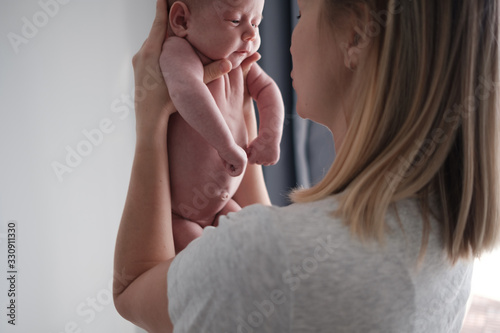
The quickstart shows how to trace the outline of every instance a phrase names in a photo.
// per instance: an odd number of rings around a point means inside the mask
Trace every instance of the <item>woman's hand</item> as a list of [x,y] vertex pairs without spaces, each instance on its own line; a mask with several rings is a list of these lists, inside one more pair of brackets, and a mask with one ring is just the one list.
[[[171,100],[163,78],[159,63],[164,43],[167,37],[168,15],[166,0],[157,0],[156,16],[152,28],[148,37],[139,51],[133,58],[133,62],[135,81],[135,93],[136,127],[138,136],[149,135],[156,133],[162,133],[166,131],[169,116],[176,111],[174,106]],[[221,60],[210,64],[205,67],[205,84],[227,73],[231,70],[231,63],[227,60]]]

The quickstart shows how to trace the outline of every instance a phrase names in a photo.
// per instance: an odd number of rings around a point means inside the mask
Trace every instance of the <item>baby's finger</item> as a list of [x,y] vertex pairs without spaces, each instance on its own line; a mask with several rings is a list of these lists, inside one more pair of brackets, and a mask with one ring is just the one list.
[[231,62],[225,59],[219,61],[217,61],[205,66],[204,71],[204,83],[208,83],[214,80],[231,71],[232,67],[232,66]]
[[167,0],[157,0],[156,11],[156,16],[154,21],[148,38],[146,42],[150,48],[158,48],[159,53],[166,37],[167,29],[168,15]]

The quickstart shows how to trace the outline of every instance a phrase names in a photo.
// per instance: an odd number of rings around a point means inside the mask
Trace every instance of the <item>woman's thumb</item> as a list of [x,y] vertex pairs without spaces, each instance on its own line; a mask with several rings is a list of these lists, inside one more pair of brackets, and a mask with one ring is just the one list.
[[224,59],[217,61],[205,66],[204,71],[204,83],[208,83],[214,80],[231,71],[232,67],[232,66],[231,62],[225,59]]

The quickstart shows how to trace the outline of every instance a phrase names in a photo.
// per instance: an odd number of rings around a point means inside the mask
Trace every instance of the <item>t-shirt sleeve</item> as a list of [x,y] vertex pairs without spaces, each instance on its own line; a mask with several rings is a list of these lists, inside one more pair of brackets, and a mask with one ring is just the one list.
[[206,227],[201,237],[193,241],[176,256],[169,269],[168,278],[169,313],[176,333],[187,332],[216,332],[225,333],[242,332],[290,332],[292,293],[282,278],[290,266],[283,243],[273,221],[276,217],[272,208],[259,205],[254,205],[220,219],[218,228]]

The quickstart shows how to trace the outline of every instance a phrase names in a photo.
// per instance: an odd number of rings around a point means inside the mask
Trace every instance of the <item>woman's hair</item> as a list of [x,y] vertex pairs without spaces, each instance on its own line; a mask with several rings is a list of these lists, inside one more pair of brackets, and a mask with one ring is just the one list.
[[425,252],[430,230],[430,201],[438,201],[440,209],[435,214],[440,222],[443,239],[449,259],[454,263],[460,258],[472,258],[494,247],[499,237],[499,121],[499,42],[500,16],[498,0],[324,0],[321,28],[328,31],[331,40],[342,17],[360,18],[360,8],[370,8],[370,22],[361,32],[361,37],[369,55],[366,61],[358,66],[356,71],[363,71],[356,85],[358,94],[357,103],[351,111],[348,131],[334,163],[324,179],[314,187],[295,191],[290,197],[296,202],[308,202],[318,200],[338,193],[339,208],[336,214],[344,219],[352,232],[363,240],[371,238],[383,242],[386,231],[385,215],[390,206],[398,200],[414,196],[419,197],[423,210],[423,231],[421,259]]

